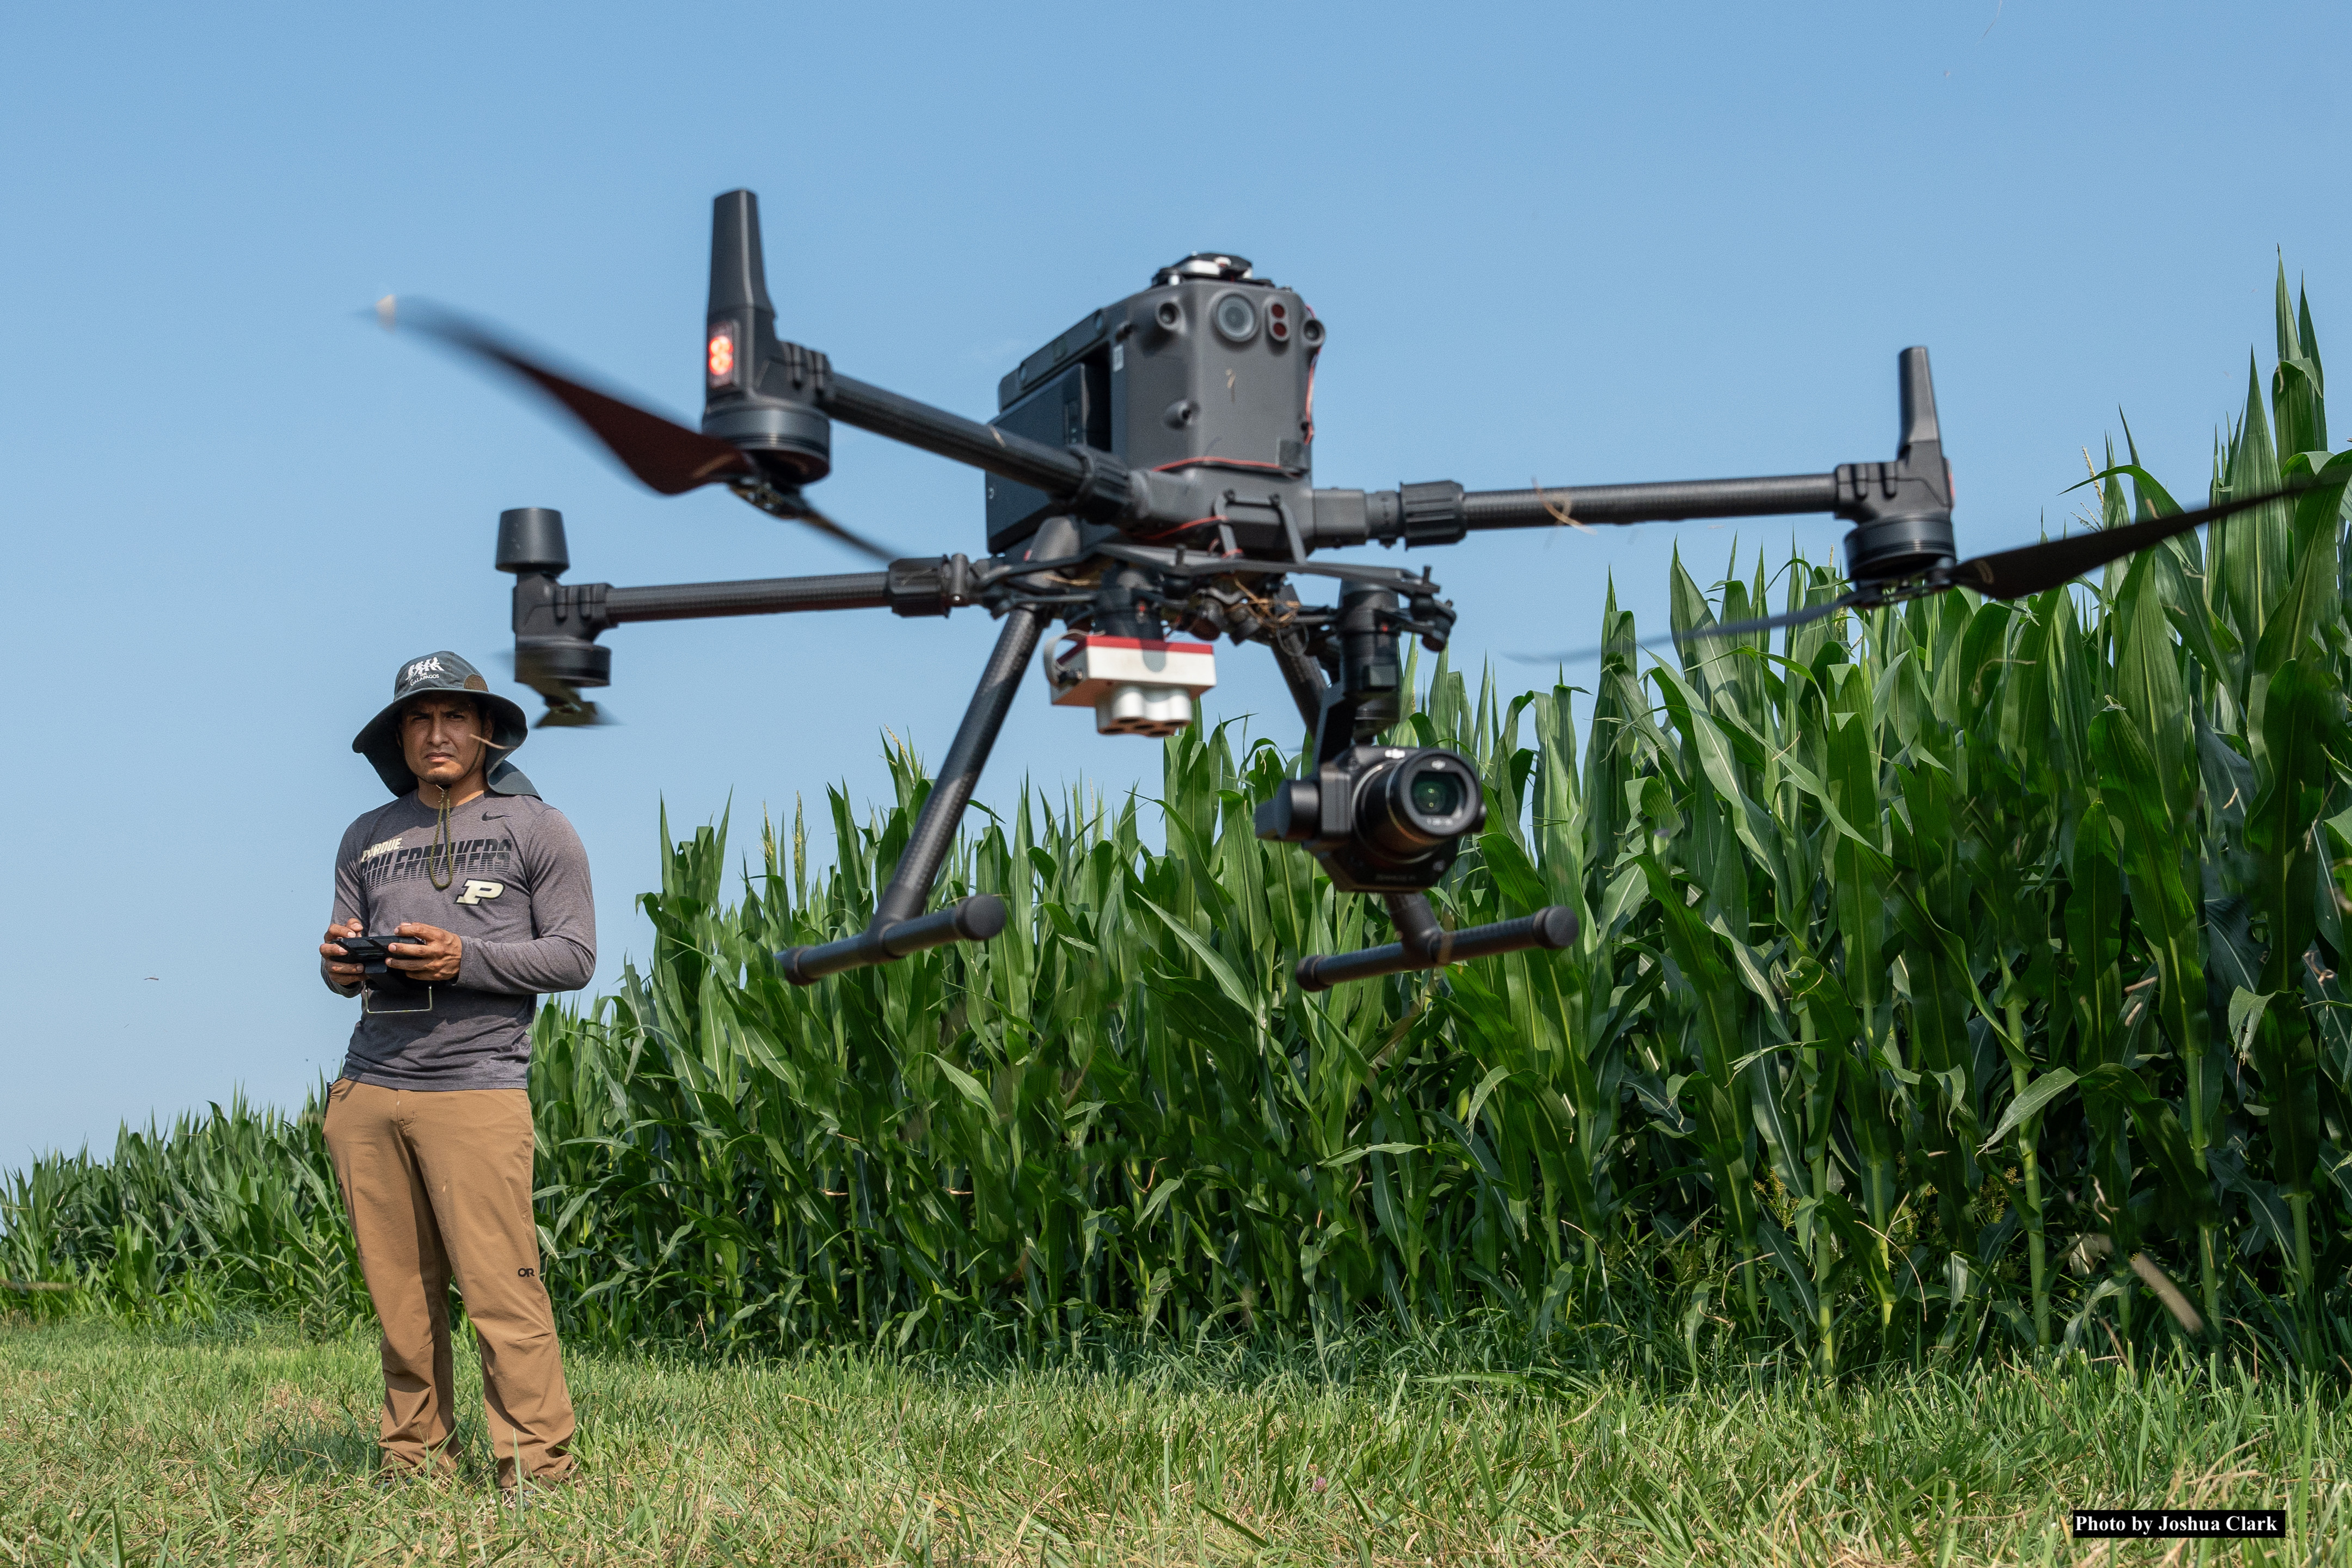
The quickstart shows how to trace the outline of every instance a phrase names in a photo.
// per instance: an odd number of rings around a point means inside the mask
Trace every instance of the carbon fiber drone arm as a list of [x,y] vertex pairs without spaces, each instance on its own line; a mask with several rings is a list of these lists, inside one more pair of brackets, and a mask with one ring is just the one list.
[[602,592],[606,624],[693,618],[856,609],[885,608],[902,617],[947,614],[950,609],[969,601],[970,561],[961,556],[901,559],[882,571],[629,588],[583,585],[576,592]]
[[562,516],[551,508],[509,509],[500,517],[496,566],[515,575],[511,613],[517,679],[539,691],[550,705],[549,723],[599,722],[580,692],[609,685],[612,653],[595,641],[610,626],[635,622],[885,607],[899,616],[942,615],[969,601],[974,570],[964,556],[896,560],[886,571],[629,588],[602,583],[569,584],[559,580],[571,564]]
[[621,588],[604,583],[566,584],[543,572],[520,575],[515,593],[513,628],[519,639],[592,638],[610,626],[641,622],[879,608],[903,617],[941,615],[966,602],[971,564],[963,556],[901,559],[883,571]]
[[1836,512],[1840,504],[1838,474],[1473,492],[1449,482],[1406,486],[1388,492],[1315,491],[1313,542],[1326,548],[1369,542],[1432,545],[1457,542],[1471,531],[1561,525],[1619,525],[1691,518]]
[[848,377],[828,373],[817,391],[816,403],[830,418],[1067,500],[1072,514],[1090,520],[1170,524],[1193,520],[1208,509],[1187,477],[1132,469],[1112,454],[1083,445],[1052,446]]
[[1913,346],[1898,355],[1899,444],[1895,461],[1843,465],[1830,473],[1470,493],[1451,481],[1403,486],[1393,491],[1318,490],[1314,494],[1309,548],[1337,548],[1370,542],[1420,546],[1456,543],[1472,531],[1529,527],[1615,525],[1682,519],[1829,513],[1855,525],[1846,542],[1849,573],[1859,581],[1890,580],[1951,564],[1954,555],[1951,528],[1952,480],[1943,455],[1927,350]]

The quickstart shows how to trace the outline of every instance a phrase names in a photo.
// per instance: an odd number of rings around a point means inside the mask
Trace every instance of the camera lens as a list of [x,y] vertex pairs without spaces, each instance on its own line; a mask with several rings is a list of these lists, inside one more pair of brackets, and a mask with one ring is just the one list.
[[1458,810],[1464,791],[1460,780],[1447,774],[1424,773],[1414,777],[1410,787],[1410,799],[1416,811],[1425,816],[1449,816]]
[[1258,314],[1252,303],[1240,293],[1228,293],[1218,299],[1212,308],[1212,319],[1219,334],[1234,343],[1245,342],[1255,333]]
[[1409,859],[1421,858],[1482,825],[1484,803],[1471,766],[1456,753],[1428,747],[1402,752],[1366,775],[1359,798],[1358,819],[1363,836],[1383,852]]

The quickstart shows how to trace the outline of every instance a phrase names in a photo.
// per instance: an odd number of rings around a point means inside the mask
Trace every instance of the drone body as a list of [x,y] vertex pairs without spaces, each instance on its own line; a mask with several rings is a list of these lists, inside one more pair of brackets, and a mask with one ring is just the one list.
[[[1001,383],[996,427],[1044,443],[1108,451],[1131,468],[1207,477],[1219,508],[1190,532],[1214,530],[1221,549],[1273,551],[1286,548],[1297,519],[1311,513],[1312,376],[1326,329],[1297,293],[1255,277],[1246,259],[1200,253],[1159,272],[1150,288],[1099,309],[1022,361]],[[1025,540],[1058,507],[1060,498],[1029,486],[990,476],[986,487],[987,548],[998,554]]]
[[[1258,809],[1259,836],[1304,844],[1340,889],[1384,897],[1400,941],[1354,954],[1300,960],[1302,988],[1574,939],[1575,917],[1561,907],[1466,932],[1443,930],[1425,899],[1485,817],[1473,768],[1453,752],[1374,744],[1399,712],[1401,634],[1443,648],[1455,616],[1428,571],[1311,559],[1315,552],[1363,545],[1442,546],[1483,529],[1811,513],[1843,517],[1851,591],[1832,601],[1706,634],[1744,633],[1965,586],[2004,599],[2038,591],[2268,495],[1956,563],[1949,475],[1924,348],[1899,354],[1900,437],[1895,458],[1796,476],[1482,492],[1445,480],[1371,491],[1313,486],[1313,388],[1325,328],[1297,293],[1258,277],[1239,256],[1202,252],[1159,271],[1146,289],[1087,315],[1003,377],[995,422],[983,424],[837,373],[824,355],[779,338],[764,279],[756,198],[741,190],[716,198],[699,433],[555,372],[469,320],[429,309],[402,319],[527,381],[573,414],[646,485],[667,495],[722,482],[751,504],[888,560],[877,572],[644,588],[571,583],[560,516],[529,507],[501,517],[497,567],[513,573],[517,676],[548,698],[550,724],[595,720],[581,692],[610,683],[603,631],[632,621],[867,608],[914,617],[980,604],[1004,622],[973,698],[866,933],[776,956],[794,983],[1002,929],[1003,904],[985,894],[925,915],[928,894],[1026,665],[1052,622],[1068,628],[1046,652],[1045,682],[1059,705],[1093,707],[1103,732],[1164,736],[1192,721],[1192,699],[1214,682],[1212,641],[1262,643],[1272,651],[1314,739],[1308,769]],[[803,493],[829,473],[835,419],[984,471],[987,555],[893,559],[824,516]],[[1337,605],[1302,602],[1293,579],[1337,579]]]

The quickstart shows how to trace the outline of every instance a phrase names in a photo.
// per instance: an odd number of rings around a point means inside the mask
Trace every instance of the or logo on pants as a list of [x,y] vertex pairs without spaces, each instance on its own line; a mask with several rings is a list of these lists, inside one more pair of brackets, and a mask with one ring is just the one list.
[[486,899],[495,899],[504,892],[503,883],[492,881],[468,879],[464,885],[464,890],[455,902],[461,904],[475,905]]

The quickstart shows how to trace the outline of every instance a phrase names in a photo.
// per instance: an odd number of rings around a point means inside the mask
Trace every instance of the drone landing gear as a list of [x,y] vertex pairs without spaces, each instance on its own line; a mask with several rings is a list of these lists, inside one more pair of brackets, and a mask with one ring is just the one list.
[[1311,955],[1300,959],[1294,971],[1301,990],[1318,992],[1342,983],[1412,970],[1440,968],[1449,964],[1533,947],[1559,950],[1573,943],[1579,928],[1574,914],[1564,906],[1549,905],[1530,915],[1453,932],[1441,928],[1424,894],[1387,894],[1384,899],[1402,941],[1341,955]]
[[842,970],[883,964],[916,951],[958,940],[988,940],[1002,932],[1007,919],[1003,900],[991,894],[975,894],[929,915],[920,913],[1043,630],[1045,619],[1043,611],[1017,606],[1010,611],[969,708],[867,928],[858,936],[822,945],[789,947],[775,954],[776,962],[790,983],[805,986]]

